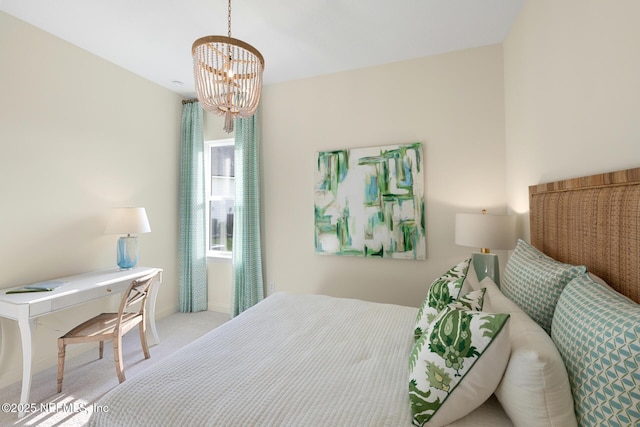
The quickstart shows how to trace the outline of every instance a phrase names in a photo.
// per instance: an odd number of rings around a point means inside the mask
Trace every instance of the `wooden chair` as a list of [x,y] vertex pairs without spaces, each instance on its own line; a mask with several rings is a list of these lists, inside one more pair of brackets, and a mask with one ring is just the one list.
[[[104,341],[113,340],[114,359],[117,374],[120,384],[125,380],[122,352],[122,337],[135,326],[139,325],[140,338],[145,359],[150,357],[149,351],[146,339],[146,301],[154,281],[158,273],[154,272],[143,277],[133,280],[123,296],[117,313],[103,313],[86,321],[74,328],[58,339],[58,366],[57,389],[59,394],[62,390],[64,363],[67,344],[83,343],[99,341],[99,358],[103,359]],[[139,302],[141,307],[135,312],[126,312],[127,308]]]

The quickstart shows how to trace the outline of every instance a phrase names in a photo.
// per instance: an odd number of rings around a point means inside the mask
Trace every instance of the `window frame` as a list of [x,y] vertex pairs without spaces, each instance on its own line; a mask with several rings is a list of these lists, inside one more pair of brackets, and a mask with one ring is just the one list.
[[[208,140],[204,141],[204,148],[205,154],[204,159],[205,165],[204,169],[205,179],[205,201],[206,229],[206,256],[209,258],[228,259],[232,259],[232,251],[211,250],[211,210],[210,206],[212,201],[223,199],[223,196],[213,196],[211,193],[212,189],[211,160],[211,151],[213,147],[228,146],[235,146],[235,138],[224,138],[226,139]],[[229,177],[229,178],[235,185],[235,177]],[[233,197],[235,207],[235,193]]]

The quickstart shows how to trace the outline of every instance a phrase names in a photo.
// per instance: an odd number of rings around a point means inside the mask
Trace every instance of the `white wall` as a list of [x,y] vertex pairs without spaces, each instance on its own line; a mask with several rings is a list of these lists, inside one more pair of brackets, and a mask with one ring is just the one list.
[[[56,277],[115,266],[117,236],[103,235],[108,209],[114,206],[145,206],[153,232],[140,236],[141,265],[164,267],[164,282],[157,301],[157,313],[160,318],[177,310],[177,185],[181,105],[179,96],[8,15],[0,11],[0,144],[0,194],[2,201],[0,212],[0,289]],[[35,370],[54,365],[57,359],[56,337],[80,322],[100,312],[109,302],[99,302],[40,318],[35,334]],[[0,387],[21,379],[21,355],[17,322],[1,319]]]
[[529,238],[528,207],[528,185],[640,166],[640,28],[638,21],[640,2],[634,0],[602,1],[563,0],[527,0],[504,45],[506,132],[506,174],[510,209],[522,213],[521,232]]

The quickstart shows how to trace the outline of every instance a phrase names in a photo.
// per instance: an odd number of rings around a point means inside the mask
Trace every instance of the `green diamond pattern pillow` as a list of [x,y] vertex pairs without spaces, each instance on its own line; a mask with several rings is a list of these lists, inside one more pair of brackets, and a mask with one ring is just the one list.
[[564,290],[558,302],[553,320],[551,337],[558,348],[567,368],[573,396],[577,419],[580,426],[640,426],[640,306],[614,291],[594,282],[585,274],[571,281]]
[[417,426],[443,426],[461,418],[482,404],[493,392],[499,383],[508,361],[510,352],[510,344],[508,328],[509,314],[496,314],[472,311],[449,306],[442,310],[414,346],[409,363],[410,378],[409,385],[409,395],[413,417],[413,424]]
[[419,310],[416,321],[416,327],[414,331],[414,339],[419,339],[426,327],[434,320],[438,313],[448,305],[458,298],[464,281],[466,277],[471,259],[466,259],[450,269],[444,274],[432,282],[427,295]]
[[586,267],[566,264],[549,257],[522,240],[518,240],[517,246],[507,262],[501,285],[502,293],[518,305],[549,334],[551,333],[551,325],[556,304],[564,287],[575,277],[586,272]]

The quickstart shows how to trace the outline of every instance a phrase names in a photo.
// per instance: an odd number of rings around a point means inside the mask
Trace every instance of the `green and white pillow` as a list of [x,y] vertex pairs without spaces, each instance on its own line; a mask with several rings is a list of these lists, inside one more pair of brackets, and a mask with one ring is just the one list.
[[562,263],[549,257],[522,240],[518,240],[517,246],[507,262],[501,285],[502,293],[519,306],[550,335],[551,325],[556,304],[564,287],[575,277],[586,272],[586,266],[578,266]]
[[585,273],[571,281],[565,288],[558,302],[553,319],[551,335],[566,365],[571,386],[578,425],[586,427],[607,425],[618,426],[640,426],[640,305],[592,280]]
[[472,291],[461,297],[460,297],[449,305],[451,307],[469,310],[472,311],[481,311],[483,310],[486,291],[486,288],[482,288],[476,291]]
[[[451,307],[475,311],[480,311],[483,309],[486,291],[485,287],[468,293],[466,295],[462,296],[450,303],[447,307]],[[414,331],[414,337],[416,341],[421,337],[424,331],[428,329],[429,326],[437,316],[437,314],[432,317],[430,316],[418,316],[416,327]]]
[[413,424],[417,426],[443,426],[461,418],[482,404],[493,392],[499,383],[508,362],[510,351],[508,324],[509,315],[478,312],[449,306],[442,310],[414,346],[409,363],[410,378],[409,385],[409,395],[413,417]]
[[458,299],[464,280],[465,280],[471,259],[466,259],[450,269],[444,274],[432,282],[427,295],[419,310],[416,321],[416,327],[414,331],[414,339],[419,339],[425,329],[435,318],[441,310],[451,303]]

